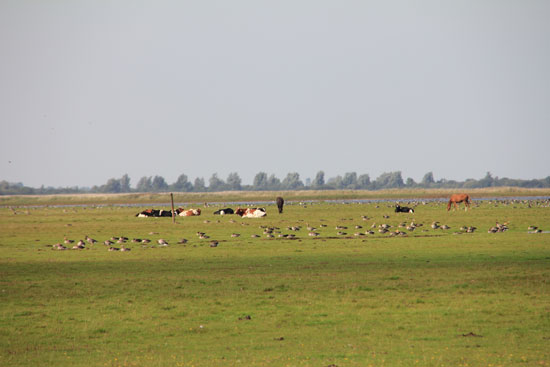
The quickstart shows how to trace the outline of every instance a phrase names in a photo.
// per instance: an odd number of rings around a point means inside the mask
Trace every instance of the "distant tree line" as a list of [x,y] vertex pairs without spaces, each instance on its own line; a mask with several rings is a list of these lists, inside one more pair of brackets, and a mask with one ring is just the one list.
[[225,180],[220,178],[216,172],[209,178],[207,186],[204,178],[196,177],[192,183],[186,174],[181,174],[174,183],[168,184],[162,176],[145,176],[140,178],[133,189],[130,184],[130,178],[126,173],[120,178],[110,178],[104,185],[87,188],[72,187],[62,188],[45,187],[35,188],[28,187],[20,183],[10,183],[6,181],[0,181],[0,195],[22,195],[84,193],[120,193],[143,192],[207,192],[230,191],[326,190],[373,190],[403,188],[434,188],[463,189],[508,186],[531,188],[550,188],[550,178],[525,180],[493,177],[489,171],[484,178],[478,180],[470,179],[463,181],[458,181],[442,179],[436,181],[432,172],[426,173],[420,182],[416,182],[410,177],[403,181],[401,171],[382,173],[376,180],[371,180],[368,174],[359,175],[355,172],[350,172],[326,179],[324,171],[319,171],[313,179],[306,179],[304,183],[297,172],[290,173],[282,180],[271,174],[260,172],[256,174],[251,185],[243,185],[238,173],[230,173]]

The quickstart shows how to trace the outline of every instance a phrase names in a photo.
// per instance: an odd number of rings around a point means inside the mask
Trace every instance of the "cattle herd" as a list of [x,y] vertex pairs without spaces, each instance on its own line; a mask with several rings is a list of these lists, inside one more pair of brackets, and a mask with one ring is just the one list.
[[[235,214],[247,218],[259,218],[267,215],[265,208],[238,208],[234,210],[231,208],[225,208],[214,211],[213,215],[218,215]],[[172,217],[172,211],[159,209],[146,209],[136,214],[136,217]],[[201,209],[188,209],[178,208],[174,210],[174,215],[181,216],[201,216]],[[283,213],[284,199],[281,197],[276,197],[276,202],[279,214]]]
[[[172,212],[168,210],[148,209],[136,214],[136,217],[172,217]],[[178,208],[174,210],[174,215],[185,216],[199,216],[201,213],[201,209],[190,209],[186,210],[182,208]]]
[[[251,218],[258,218],[263,217],[267,215],[265,208],[237,208],[235,211],[231,208],[227,208],[223,209],[220,209],[214,212],[213,215],[219,215],[234,214],[238,215],[242,217]],[[136,217],[172,217],[172,212],[168,210],[146,209],[136,214]],[[178,216],[201,216],[201,209],[188,209],[178,208],[174,210],[174,214]]]

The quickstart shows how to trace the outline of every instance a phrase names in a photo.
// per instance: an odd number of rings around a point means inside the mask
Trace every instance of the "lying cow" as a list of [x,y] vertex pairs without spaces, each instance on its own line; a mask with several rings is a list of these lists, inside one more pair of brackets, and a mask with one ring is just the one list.
[[414,213],[414,209],[412,208],[406,207],[402,207],[398,204],[397,203],[395,210],[396,213]]
[[223,209],[219,209],[212,214],[217,215],[234,214],[234,210],[230,208],[227,208]]
[[267,215],[265,208],[247,208],[245,209],[239,208],[235,211],[235,215],[236,214],[244,218],[244,217],[249,218],[258,218],[263,217]]
[[186,210],[179,208],[178,211],[178,215],[181,216],[200,216],[201,214],[201,209],[190,209]]
[[136,217],[171,217],[172,215],[171,211],[154,209],[147,209],[137,214],[136,213]]

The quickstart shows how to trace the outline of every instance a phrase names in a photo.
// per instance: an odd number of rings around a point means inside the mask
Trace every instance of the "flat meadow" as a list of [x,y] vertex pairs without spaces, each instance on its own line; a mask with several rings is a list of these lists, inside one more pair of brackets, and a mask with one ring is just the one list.
[[[230,204],[185,205],[203,210],[201,216],[170,218],[139,218],[134,215],[146,208],[170,209],[168,205],[128,206],[105,204],[0,207],[0,366],[550,366],[550,232],[550,204],[548,200],[475,200],[470,210],[447,211],[444,202],[410,198],[400,204],[415,207],[415,213],[394,213],[395,201],[360,202],[288,200],[281,215],[272,201],[266,203],[267,217],[254,219],[212,213]],[[99,241],[78,251],[70,248],[86,235]],[[75,240],[64,252],[51,247],[65,239]],[[509,229],[503,232],[487,233],[497,222]],[[108,251],[108,247],[123,246],[132,251]],[[378,232],[381,224],[389,225],[387,234]],[[151,243],[131,242],[133,238],[150,239]],[[529,226],[541,228],[543,233],[530,233]],[[115,243],[118,237],[128,237],[126,244]],[[473,233],[467,233],[464,227],[477,227]],[[161,238],[169,243],[164,247],[156,242]],[[102,242],[113,238],[114,245],[108,246]],[[414,221],[416,229],[406,229]],[[430,227],[437,220],[439,228]]]

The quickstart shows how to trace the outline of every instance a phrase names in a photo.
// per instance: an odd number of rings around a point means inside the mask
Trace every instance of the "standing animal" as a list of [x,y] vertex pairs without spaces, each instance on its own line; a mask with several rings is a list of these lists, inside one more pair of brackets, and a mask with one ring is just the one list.
[[465,210],[467,210],[470,206],[470,196],[467,194],[453,194],[451,196],[447,206],[447,211],[451,210],[451,205],[454,204],[455,209],[458,209],[458,203],[464,202],[465,206]]
[[397,203],[395,210],[396,213],[414,213],[414,209],[412,208],[406,207],[402,207],[398,204]]
[[282,197],[277,197],[276,200],[276,202],[279,214],[281,214],[283,212],[284,200]]

